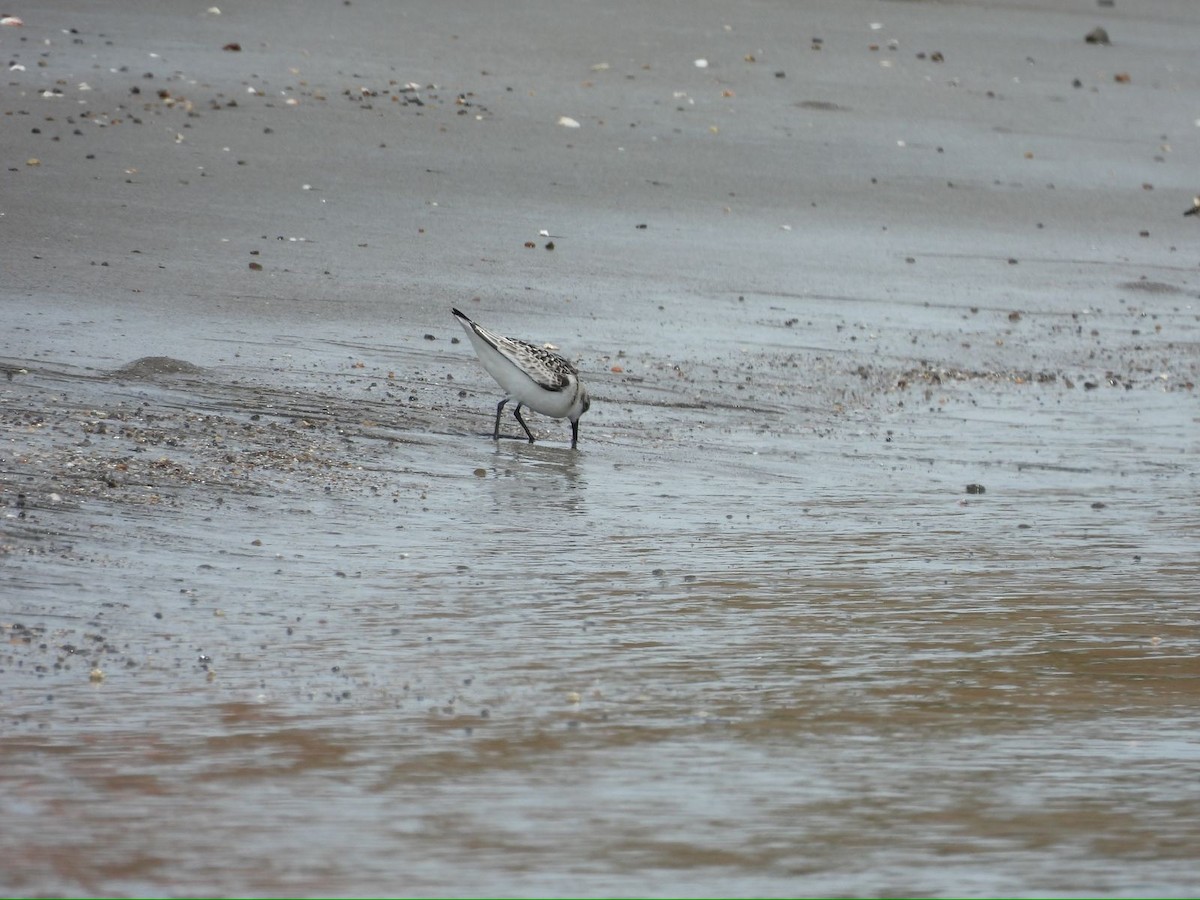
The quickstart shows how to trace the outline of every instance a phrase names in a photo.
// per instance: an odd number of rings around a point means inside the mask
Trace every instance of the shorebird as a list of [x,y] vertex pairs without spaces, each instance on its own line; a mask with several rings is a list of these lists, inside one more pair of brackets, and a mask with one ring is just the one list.
[[1183,213],[1184,216],[1197,215],[1200,211],[1200,195],[1193,198],[1192,204],[1193,203],[1192,207],[1187,210]]
[[510,399],[518,402],[513,414],[532,444],[535,438],[520,413],[523,405],[550,417],[570,419],[572,431],[571,448],[577,448],[579,419],[590,407],[590,399],[586,389],[579,380],[576,368],[560,355],[525,341],[498,335],[475,322],[457,308],[451,311],[465,330],[481,363],[508,395],[497,404],[493,439],[498,441],[501,412]]

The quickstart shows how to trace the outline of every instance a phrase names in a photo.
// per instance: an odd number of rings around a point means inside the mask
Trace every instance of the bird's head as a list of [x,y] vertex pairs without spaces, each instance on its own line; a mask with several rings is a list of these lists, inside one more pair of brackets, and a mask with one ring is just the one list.
[[586,412],[590,409],[590,397],[585,387],[580,383],[574,404],[569,417],[572,421],[577,421]]

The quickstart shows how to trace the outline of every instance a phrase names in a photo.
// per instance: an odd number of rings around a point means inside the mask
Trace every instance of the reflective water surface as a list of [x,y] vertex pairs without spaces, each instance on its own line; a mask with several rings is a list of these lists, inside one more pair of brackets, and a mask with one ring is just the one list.
[[[1200,893],[1200,316],[1196,218],[1181,216],[1197,189],[1200,17],[1196,3],[831,2],[377,3],[14,2],[4,27],[0,292],[0,895],[1194,896]],[[490,439],[498,394],[449,312],[455,306],[500,333],[553,344],[577,364],[594,400],[572,453],[566,423],[529,416],[538,443]],[[1083,40],[1103,23],[1112,45]]]
[[[1157,434],[1110,433],[1133,396],[1117,389],[1071,414],[1051,403],[1066,429],[1038,428],[1042,405],[1065,389],[1003,386],[977,393],[963,415],[888,413],[893,428],[867,432],[779,412],[770,432],[722,441],[667,441],[656,405],[624,404],[617,438],[597,421],[577,454],[545,419],[538,444],[484,438],[490,406],[466,402],[443,434],[392,432],[341,403],[326,422],[223,411],[230,398],[218,378],[122,387],[72,376],[30,373],[7,393],[10,422],[23,404],[64,407],[25,427],[27,450],[9,441],[14,486],[6,496],[3,821],[6,886],[15,893],[600,894],[1185,893],[1193,883],[1200,794],[1195,473],[1179,459],[1195,435],[1176,394],[1142,394],[1137,407],[1160,406]],[[700,434],[741,413],[713,407],[674,413]],[[982,419],[1013,442],[959,439]],[[99,493],[78,481],[107,478]]]

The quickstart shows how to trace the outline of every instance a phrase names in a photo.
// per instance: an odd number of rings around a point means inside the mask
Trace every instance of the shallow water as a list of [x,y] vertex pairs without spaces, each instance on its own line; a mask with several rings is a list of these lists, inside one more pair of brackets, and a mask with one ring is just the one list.
[[[186,4],[45,2],[5,28],[3,258],[0,310],[0,892],[16,895],[1195,895],[1200,884],[1200,555],[1196,219],[1180,216],[1195,191],[1198,16],[1188,1],[1085,11],[1059,3],[754,3],[473,4],[244,4],[219,14]],[[566,424],[531,416],[538,443],[490,439],[497,394],[448,312],[455,305],[504,334],[555,342],[579,365],[594,400],[573,453]],[[1112,46],[1082,40],[1102,20]]]
[[[940,386],[941,413],[896,406],[869,434],[835,420],[711,403],[700,409],[625,396],[619,433],[585,424],[580,452],[566,450],[563,423],[536,421],[543,442],[490,441],[488,387],[442,409],[408,407],[400,429],[317,376],[291,385],[288,415],[253,414],[240,396],[253,389],[264,412],[281,399],[247,375],[153,375],[145,382],[62,371],[19,375],[5,394],[10,426],[36,406],[50,411],[10,442],[6,529],[4,792],[6,884],[14,893],[601,894],[1187,893],[1196,873],[1198,684],[1195,476],[1185,461],[1194,434],[1183,394],[1009,383]],[[1154,430],[1112,432],[1136,408]],[[969,436],[985,422],[991,438],[984,447]]]

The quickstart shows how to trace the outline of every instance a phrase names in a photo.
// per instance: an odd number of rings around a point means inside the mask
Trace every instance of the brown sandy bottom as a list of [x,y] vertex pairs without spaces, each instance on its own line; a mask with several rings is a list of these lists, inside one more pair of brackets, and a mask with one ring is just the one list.
[[[1198,397],[1200,342],[1195,219],[1180,216],[1197,187],[1200,18],[1193,4],[825,3],[315,3],[36,5],[0,30],[8,71],[0,97],[0,220],[5,238],[0,316],[0,891],[16,895],[1188,895],[1200,881]],[[504,334],[554,344],[578,366],[595,400],[572,452],[566,423],[530,416],[538,442],[490,438],[497,392],[448,312],[454,305]],[[1101,23],[1111,44],[1083,41]]]

